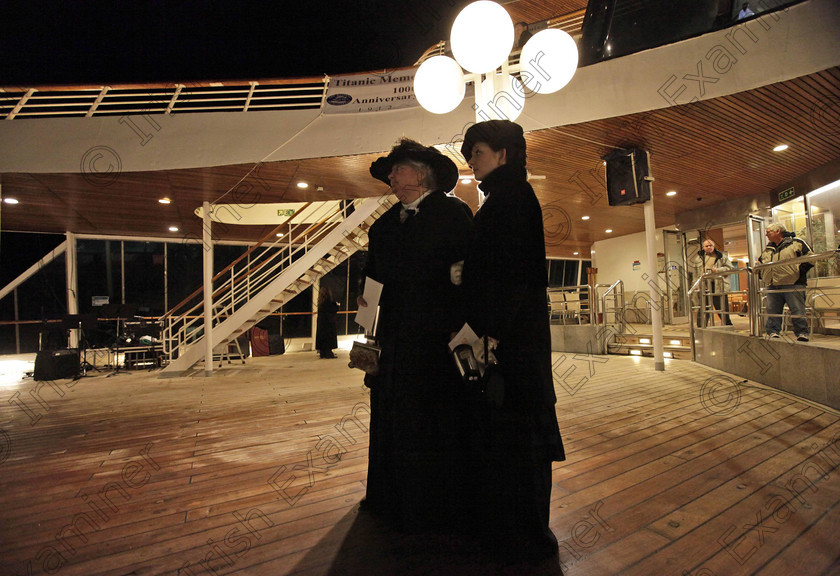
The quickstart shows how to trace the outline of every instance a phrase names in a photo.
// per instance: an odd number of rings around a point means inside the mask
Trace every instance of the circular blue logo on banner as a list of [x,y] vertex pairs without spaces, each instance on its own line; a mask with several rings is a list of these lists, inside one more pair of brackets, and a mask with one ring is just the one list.
[[326,100],[328,104],[333,105],[339,106],[348,104],[353,100],[352,96],[348,94],[335,94],[330,96]]

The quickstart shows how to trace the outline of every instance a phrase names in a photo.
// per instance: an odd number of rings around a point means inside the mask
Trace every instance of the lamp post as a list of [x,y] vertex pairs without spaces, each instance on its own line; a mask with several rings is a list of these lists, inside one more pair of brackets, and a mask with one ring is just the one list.
[[570,81],[576,70],[578,61],[577,45],[570,35],[560,29],[545,29],[532,36],[521,50],[519,62],[511,65],[509,59],[514,39],[513,23],[506,10],[497,3],[487,0],[480,0],[465,7],[456,18],[452,28],[450,44],[454,58],[440,54],[427,59],[420,65],[414,80],[415,95],[423,108],[433,113],[443,114],[453,110],[462,102],[467,82],[475,86],[475,102],[473,106],[477,122],[494,119],[515,120],[523,109],[527,91],[546,94],[558,91]]

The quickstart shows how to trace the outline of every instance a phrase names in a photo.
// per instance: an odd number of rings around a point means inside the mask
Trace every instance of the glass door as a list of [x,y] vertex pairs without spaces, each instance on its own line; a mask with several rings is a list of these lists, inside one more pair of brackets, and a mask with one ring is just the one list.
[[766,243],[765,234],[765,220],[759,216],[753,215],[749,215],[746,222],[747,236],[747,255],[750,267],[755,265]]
[[665,263],[663,272],[665,281],[667,309],[664,318],[666,323],[673,324],[689,322],[689,314],[686,263],[686,238],[683,232],[664,230],[664,247]]

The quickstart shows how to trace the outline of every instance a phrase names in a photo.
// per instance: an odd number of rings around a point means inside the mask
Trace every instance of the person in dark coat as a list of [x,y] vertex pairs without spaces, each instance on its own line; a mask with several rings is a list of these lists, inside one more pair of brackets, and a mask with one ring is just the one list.
[[[448,348],[449,337],[464,324],[463,307],[459,300],[460,288],[453,283],[453,265],[464,260],[471,236],[472,212],[463,201],[445,194],[456,186],[459,174],[455,163],[435,149],[404,138],[390,153],[371,164],[370,173],[389,186],[400,201],[378,219],[369,230],[369,248],[364,275],[383,283],[376,338],[381,350],[379,375],[364,378],[371,391],[371,415],[368,477],[362,509],[388,518],[407,531],[445,530],[443,523],[458,516],[453,513],[461,503],[455,491],[463,476],[456,471],[463,453],[456,446],[465,439],[460,414],[465,402],[457,370]],[[359,306],[368,304],[360,297]]]
[[338,346],[337,341],[337,335],[336,322],[339,305],[334,299],[331,291],[329,287],[325,285],[321,285],[319,291],[317,313],[315,347],[319,353],[319,357],[323,359],[330,359],[337,358],[332,351]]
[[541,558],[558,553],[558,542],[549,527],[549,507],[552,482],[552,462],[565,460],[565,456],[555,410],[556,397],[553,384],[549,319],[546,309],[547,272],[543,223],[541,207],[532,187],[527,181],[525,140],[522,127],[509,121],[494,120],[475,124],[467,130],[461,151],[472,169],[485,198],[474,218],[475,236],[473,245],[463,265],[463,285],[469,306],[468,323],[479,336],[487,336],[496,343],[495,354],[504,382],[504,396],[501,405],[486,402],[477,423],[475,452],[481,454],[483,469],[478,480],[480,498],[477,508],[480,529],[493,548],[518,556]]

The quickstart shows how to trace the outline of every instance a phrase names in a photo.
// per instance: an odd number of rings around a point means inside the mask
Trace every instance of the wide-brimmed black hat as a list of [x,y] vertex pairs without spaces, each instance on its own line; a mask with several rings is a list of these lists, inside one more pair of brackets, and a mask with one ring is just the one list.
[[430,167],[435,177],[437,189],[448,192],[456,187],[459,176],[458,168],[453,161],[433,147],[427,147],[413,140],[404,138],[395,146],[387,156],[380,157],[370,165],[370,172],[372,176],[390,186],[389,175],[394,165],[406,160],[410,160],[422,163]]
[[486,142],[493,150],[507,149],[508,163],[525,165],[525,157],[526,143],[522,126],[508,120],[491,120],[474,124],[466,131],[461,149],[462,154],[468,163],[471,159],[473,148],[477,142]]

